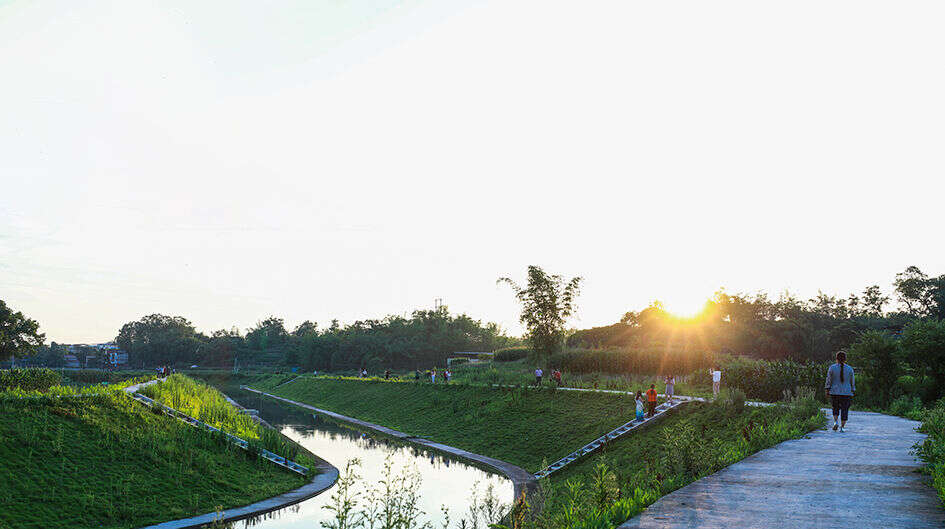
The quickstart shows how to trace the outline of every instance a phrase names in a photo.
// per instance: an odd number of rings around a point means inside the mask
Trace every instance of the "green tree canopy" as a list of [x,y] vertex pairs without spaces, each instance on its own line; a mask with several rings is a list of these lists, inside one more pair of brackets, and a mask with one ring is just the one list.
[[46,335],[39,332],[39,325],[35,320],[28,318],[18,311],[14,312],[12,308],[8,307],[4,301],[0,299],[0,360],[8,359],[31,354],[35,348],[42,346]]
[[527,328],[527,337],[534,351],[539,357],[546,358],[558,350],[563,341],[566,321],[576,311],[576,298],[579,294],[582,277],[575,277],[566,281],[561,275],[550,275],[538,266],[528,266],[528,283],[524,288],[508,277],[499,278],[496,283],[506,283],[511,287],[522,306],[520,321]]

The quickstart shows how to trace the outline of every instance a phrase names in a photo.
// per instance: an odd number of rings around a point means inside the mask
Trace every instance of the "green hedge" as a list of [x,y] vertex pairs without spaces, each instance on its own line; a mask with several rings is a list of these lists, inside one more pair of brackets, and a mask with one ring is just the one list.
[[[794,392],[797,387],[805,387],[814,389],[814,395],[819,399],[823,399],[823,388],[828,364],[800,363],[786,360],[776,361],[766,361],[740,358],[726,363],[722,366],[722,386],[741,389],[749,399],[771,402],[781,400],[785,391]],[[711,378],[707,368],[695,373],[690,381],[691,383],[711,385]]]
[[61,376],[55,371],[44,368],[28,368],[26,369],[16,369],[0,371],[0,390],[5,389],[19,388],[25,391],[37,390],[38,391],[46,391],[51,387],[61,384]]
[[531,349],[526,346],[519,346],[517,347],[512,347],[501,349],[495,352],[493,359],[494,361],[503,362],[514,361],[523,359],[529,357],[531,353]]
[[602,350],[573,349],[552,355],[547,365],[573,373],[645,374],[649,375],[662,374],[683,374],[710,367],[715,359],[713,354],[706,352],[692,352],[669,350],[637,350],[633,349]]

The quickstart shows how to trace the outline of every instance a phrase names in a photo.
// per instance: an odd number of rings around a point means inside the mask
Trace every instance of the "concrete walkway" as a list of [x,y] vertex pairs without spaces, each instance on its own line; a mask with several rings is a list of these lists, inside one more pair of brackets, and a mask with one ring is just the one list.
[[912,445],[925,437],[913,430],[919,423],[896,417],[866,412],[851,412],[847,431],[818,430],[804,438],[785,442],[755,454],[717,473],[702,479],[661,498],[642,513],[621,525],[620,529],[643,528],[676,529],[689,528],[714,529],[719,528],[848,529],[861,527],[916,528],[945,528],[945,509],[923,475],[915,472],[921,465],[910,453]]

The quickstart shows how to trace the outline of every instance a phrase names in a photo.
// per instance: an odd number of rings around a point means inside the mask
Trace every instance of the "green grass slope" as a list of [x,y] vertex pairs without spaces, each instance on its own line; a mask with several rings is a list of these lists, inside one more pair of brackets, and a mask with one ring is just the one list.
[[0,528],[76,528],[85,527],[130,528],[214,511],[219,506],[226,508],[248,504],[301,486],[306,481],[301,476],[285,471],[167,416],[157,415],[122,395],[102,395],[88,398],[42,402],[7,399],[0,403]]
[[265,388],[274,394],[339,413],[512,463],[532,471],[538,470],[543,460],[554,461],[599,436],[631,419],[635,411],[634,400],[624,395],[543,390],[501,389],[459,385],[439,385],[363,380],[301,377],[273,389]]

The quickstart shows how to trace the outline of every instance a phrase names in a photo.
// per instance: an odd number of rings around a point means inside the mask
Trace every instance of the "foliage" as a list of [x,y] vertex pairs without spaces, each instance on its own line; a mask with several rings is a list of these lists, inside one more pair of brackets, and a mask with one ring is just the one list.
[[504,362],[520,360],[529,357],[531,354],[531,349],[526,346],[518,346],[514,347],[510,347],[501,349],[495,352],[493,360],[499,362]]
[[543,458],[556,459],[628,421],[635,414],[635,404],[631,396],[607,393],[554,391],[549,389],[499,388],[359,379],[343,380],[321,377],[303,376],[268,391],[274,394],[324,409],[389,427],[400,431],[513,463],[527,469],[538,470]]
[[571,349],[551,356],[547,365],[574,373],[599,373],[622,374],[627,373],[652,375],[680,374],[689,373],[699,369],[708,369],[716,360],[715,356],[705,351],[689,352],[674,350],[646,350],[625,348],[614,350],[591,350]]
[[14,357],[22,356],[32,351],[43,344],[46,335],[39,332],[39,325],[35,320],[28,318],[18,311],[14,312],[12,308],[8,307],[4,301],[0,299],[0,360],[5,360]]
[[937,402],[935,406],[925,412],[923,423],[918,430],[928,436],[922,443],[917,443],[914,448],[918,457],[926,464],[925,471],[932,476],[932,486],[936,489],[945,507],[945,398]]
[[[744,392],[748,399],[770,402],[778,401],[786,391],[792,391],[798,386],[813,388],[823,388],[827,364],[799,363],[787,360],[775,361],[766,361],[743,358],[739,358],[723,364],[722,385],[731,388],[736,388]],[[695,373],[694,382],[708,385],[710,378],[709,372],[706,370]]]
[[862,375],[871,381],[868,386],[871,390],[872,395],[868,395],[870,401],[890,402],[895,384],[901,374],[899,342],[886,333],[875,331],[867,331],[848,349],[848,363],[857,366],[857,375]]
[[165,365],[187,360],[199,345],[195,329],[191,322],[182,317],[151,314],[136,321],[127,323],[121,327],[115,343],[120,349],[129,354],[129,362],[135,365]]
[[[138,527],[213,511],[217,506],[234,507],[267,498],[301,486],[304,478],[283,470],[170,417],[151,413],[113,388],[93,387],[81,391],[94,397],[35,400],[4,400],[0,410],[0,527],[34,527],[55,528],[92,527],[117,528]],[[62,391],[77,392],[74,387]]]
[[936,394],[931,396],[933,400],[943,395],[945,391],[945,320],[930,319],[922,321],[917,321],[907,326],[903,334],[902,346],[906,361],[911,365],[917,374],[927,376],[935,381]]
[[314,462],[299,451],[297,444],[288,440],[278,433],[255,422],[248,414],[242,413],[215,388],[180,374],[173,374],[164,381],[142,388],[141,393],[165,405],[238,437],[248,441],[253,445],[260,447],[290,459],[303,455],[300,465],[311,467]]
[[390,316],[381,320],[364,320],[342,327],[335,321],[329,327],[319,331],[317,324],[306,320],[290,333],[285,329],[283,319],[272,316],[259,322],[243,337],[237,329],[215,331],[209,336],[198,333],[186,318],[155,314],[124,325],[117,340],[118,345],[130,354],[130,363],[139,366],[173,365],[184,366],[194,364],[205,366],[289,365],[307,371],[339,371],[366,368],[375,373],[388,368],[414,369],[435,366],[445,367],[446,358],[459,351],[492,351],[515,344],[517,340],[507,337],[497,324],[478,321],[464,315],[451,315],[445,306],[433,311],[415,311],[409,318]]
[[49,369],[39,368],[0,370],[0,390],[18,388],[27,391],[35,390],[44,391],[61,383],[61,376],[56,372]]
[[520,320],[527,330],[527,338],[535,354],[542,359],[557,351],[563,342],[566,320],[576,311],[576,299],[580,289],[581,277],[575,277],[567,281],[560,275],[550,275],[537,266],[529,266],[527,286],[523,288],[508,277],[501,278],[496,282],[508,284],[514,291],[516,297],[522,305]]
[[721,401],[711,404],[693,403],[649,429],[614,441],[595,454],[551,475],[540,488],[544,497],[537,500],[546,507],[521,529],[574,528],[612,529],[637,514],[660,497],[701,477],[713,473],[758,451],[823,426],[825,418],[811,391],[807,391],[774,407],[762,408],[733,406],[731,401]]

